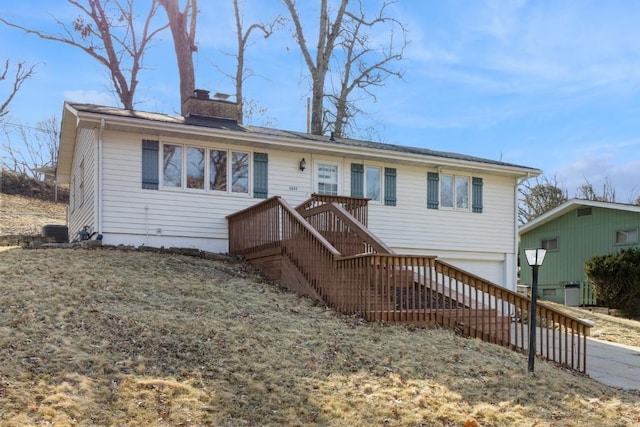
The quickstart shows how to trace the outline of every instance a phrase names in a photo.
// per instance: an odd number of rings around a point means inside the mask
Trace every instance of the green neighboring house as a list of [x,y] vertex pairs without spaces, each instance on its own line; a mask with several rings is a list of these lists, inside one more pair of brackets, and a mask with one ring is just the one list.
[[520,278],[521,286],[531,286],[532,272],[527,263],[524,253],[524,249],[543,248],[548,250],[538,274],[538,297],[567,305],[595,305],[596,302],[585,275],[585,262],[593,256],[614,253],[623,248],[640,247],[639,235],[640,227],[640,206],[578,199],[572,199],[520,227],[519,232],[520,244],[519,255],[521,271]]

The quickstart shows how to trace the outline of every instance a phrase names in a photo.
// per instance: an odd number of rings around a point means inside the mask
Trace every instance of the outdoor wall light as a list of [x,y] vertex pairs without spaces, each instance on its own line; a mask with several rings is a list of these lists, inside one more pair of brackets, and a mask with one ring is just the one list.
[[538,269],[543,263],[546,253],[545,249],[540,248],[538,249],[525,249],[525,255],[527,259],[527,262],[532,269],[532,276],[531,299],[529,317],[529,335],[528,358],[528,371],[533,373],[536,350],[536,326],[537,296],[538,274]]
[[304,171],[306,168],[306,163],[305,158],[302,158],[302,159],[299,164],[299,167],[300,171]]

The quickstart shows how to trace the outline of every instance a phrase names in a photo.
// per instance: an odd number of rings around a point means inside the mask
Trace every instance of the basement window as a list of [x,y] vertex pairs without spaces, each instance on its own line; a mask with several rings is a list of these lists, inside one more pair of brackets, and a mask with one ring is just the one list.
[[558,239],[556,236],[555,238],[547,239],[542,239],[541,242],[541,248],[545,249],[548,251],[557,251],[558,249]]
[[630,229],[624,230],[616,231],[616,244],[631,244],[638,243],[638,229]]

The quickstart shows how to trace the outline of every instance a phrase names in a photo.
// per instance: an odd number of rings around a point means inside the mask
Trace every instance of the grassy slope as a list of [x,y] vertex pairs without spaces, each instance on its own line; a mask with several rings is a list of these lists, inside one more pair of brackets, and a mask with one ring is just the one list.
[[40,200],[21,196],[11,195],[0,193],[0,235],[39,235],[43,226],[49,224],[66,224],[66,212],[67,204],[47,202]]
[[640,395],[616,390],[541,362],[536,365],[536,376],[526,374],[526,356],[474,340],[461,338],[445,330],[414,330],[403,327],[365,324],[354,318],[342,318],[333,312],[273,286],[231,260],[207,260],[171,255],[109,250],[10,250],[0,251],[0,425],[186,425],[462,425],[473,417],[482,426],[500,425],[615,426],[640,424]]
[[545,303],[557,309],[579,318],[587,319],[592,321],[596,324],[591,330],[591,337],[606,341],[638,347],[640,347],[640,321],[627,319],[606,314],[607,308],[594,308],[568,307],[550,302],[545,301]]

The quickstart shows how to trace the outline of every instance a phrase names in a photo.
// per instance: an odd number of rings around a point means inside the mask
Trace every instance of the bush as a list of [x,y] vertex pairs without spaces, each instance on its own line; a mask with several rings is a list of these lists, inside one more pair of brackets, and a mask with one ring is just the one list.
[[586,262],[586,274],[593,286],[594,293],[597,299],[612,308],[620,309],[626,315],[633,318],[640,318],[640,248],[621,249],[618,253],[601,256],[594,256]]

